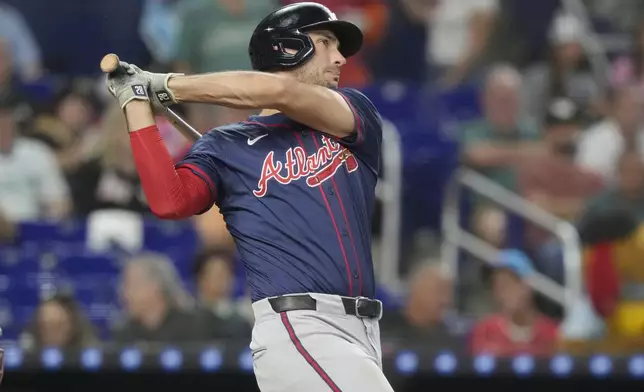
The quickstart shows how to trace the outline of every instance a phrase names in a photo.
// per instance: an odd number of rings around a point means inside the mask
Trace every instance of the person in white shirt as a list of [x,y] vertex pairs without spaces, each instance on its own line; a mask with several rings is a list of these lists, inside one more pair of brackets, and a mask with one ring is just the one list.
[[437,6],[430,15],[428,62],[435,67],[443,71],[443,82],[447,85],[456,85],[464,81],[473,71],[479,59],[488,45],[499,10],[498,0],[437,0]]
[[55,155],[48,147],[40,142],[18,136],[15,118],[15,113],[18,103],[9,96],[0,100],[0,213],[12,222],[31,221],[49,219],[57,220],[66,217],[69,211],[69,192],[67,184],[58,165]]
[[617,179],[617,170],[619,159],[626,150],[630,149],[637,152],[644,158],[644,126],[642,114],[642,98],[635,87],[627,86],[616,89],[609,94],[610,106],[610,116],[603,120],[593,125],[583,133],[578,145],[577,160],[578,164],[595,172],[602,176],[606,184],[614,184]]

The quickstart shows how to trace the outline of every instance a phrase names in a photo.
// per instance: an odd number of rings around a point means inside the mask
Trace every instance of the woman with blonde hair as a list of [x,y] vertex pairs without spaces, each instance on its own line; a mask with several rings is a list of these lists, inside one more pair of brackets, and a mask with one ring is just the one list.
[[102,118],[100,134],[88,157],[69,177],[76,216],[85,217],[95,211],[105,209],[118,209],[141,213],[147,213],[149,209],[142,190],[130,148],[129,136],[124,118],[119,106],[112,106],[107,109]]

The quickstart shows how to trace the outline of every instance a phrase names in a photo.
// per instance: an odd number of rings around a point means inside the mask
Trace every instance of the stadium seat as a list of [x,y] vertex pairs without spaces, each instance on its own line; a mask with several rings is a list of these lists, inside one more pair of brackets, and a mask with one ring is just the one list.
[[146,220],[144,226],[144,248],[150,250],[163,252],[168,249],[183,247],[185,254],[194,254],[198,246],[199,241],[197,233],[195,229],[190,221],[182,221],[178,222],[174,221]]
[[119,274],[121,269],[119,261],[114,255],[107,253],[94,253],[86,251],[77,253],[63,254],[58,259],[56,271],[68,277],[94,276],[98,275],[115,276]]

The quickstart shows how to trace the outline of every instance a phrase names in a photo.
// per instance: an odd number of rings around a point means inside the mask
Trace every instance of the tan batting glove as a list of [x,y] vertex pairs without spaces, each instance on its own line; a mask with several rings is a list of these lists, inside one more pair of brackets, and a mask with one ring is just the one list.
[[124,109],[127,104],[133,100],[137,100],[150,101],[147,89],[150,81],[142,74],[134,72],[131,65],[125,62],[120,62],[120,65],[125,69],[126,73],[114,75],[109,73],[106,77],[106,83],[108,90],[118,101],[121,108]]
[[166,107],[178,103],[174,95],[168,86],[169,80],[173,77],[183,75],[178,73],[169,73],[165,74],[161,73],[152,73],[144,71],[150,79],[150,90],[152,97],[153,103],[155,106],[160,105]]
[[152,103],[155,110],[162,110],[169,106],[178,103],[174,95],[168,86],[169,79],[175,76],[184,74],[176,73],[153,73],[148,71],[144,71],[135,65],[131,64],[130,63],[129,68],[133,72],[143,76],[148,80],[148,84],[149,91],[152,97]]

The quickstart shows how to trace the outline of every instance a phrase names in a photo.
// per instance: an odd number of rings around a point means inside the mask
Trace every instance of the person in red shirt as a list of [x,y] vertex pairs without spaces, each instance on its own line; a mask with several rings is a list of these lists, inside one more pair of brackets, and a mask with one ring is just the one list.
[[558,338],[558,328],[555,322],[539,313],[533,302],[533,292],[527,281],[535,271],[529,258],[521,251],[511,249],[500,252],[498,262],[493,268],[490,276],[495,300],[500,308],[500,312],[484,318],[475,324],[471,338],[471,348],[472,354],[488,354],[498,356],[512,356],[520,354],[541,355],[552,355],[556,349]]

